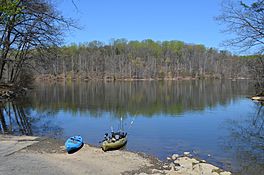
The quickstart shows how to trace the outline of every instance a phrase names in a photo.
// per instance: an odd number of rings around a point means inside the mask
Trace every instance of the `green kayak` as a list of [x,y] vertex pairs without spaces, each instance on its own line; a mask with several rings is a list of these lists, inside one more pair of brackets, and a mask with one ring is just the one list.
[[120,139],[116,141],[108,140],[103,141],[101,146],[103,151],[113,150],[118,149],[124,146],[127,142],[127,136],[126,136],[122,138],[120,138]]

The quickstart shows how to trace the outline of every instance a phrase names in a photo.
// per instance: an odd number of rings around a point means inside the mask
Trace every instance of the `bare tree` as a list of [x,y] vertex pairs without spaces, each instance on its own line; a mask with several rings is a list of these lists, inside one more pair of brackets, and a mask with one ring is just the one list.
[[33,55],[39,54],[39,56],[33,58],[38,58],[37,62],[40,62],[47,58],[46,53],[51,50],[50,48],[58,46],[62,40],[63,30],[72,26],[74,26],[72,20],[66,19],[60,15],[54,5],[48,0],[0,0],[0,65],[0,81],[14,83],[18,82],[22,72],[28,68],[32,68],[31,61]]
[[232,1],[224,2],[222,9],[222,14],[216,18],[219,21],[226,25],[226,30],[224,31],[235,35],[235,37],[226,41],[225,44],[229,46],[237,47],[240,51],[245,52],[250,51],[257,55],[254,61],[250,61],[250,68],[253,73],[253,77],[256,81],[256,89],[258,94],[264,95],[264,55],[263,57],[264,51],[264,0],[256,0],[255,2],[249,5],[241,1],[239,3]]
[[248,51],[248,49],[253,49],[259,53],[263,53],[264,45],[264,0],[258,0],[250,5],[247,5],[241,1],[240,3],[235,2],[231,1],[226,2],[226,0],[222,5],[222,14],[215,19],[227,25],[224,31],[236,35],[236,37],[225,42],[226,45],[231,46],[237,47],[243,51]]

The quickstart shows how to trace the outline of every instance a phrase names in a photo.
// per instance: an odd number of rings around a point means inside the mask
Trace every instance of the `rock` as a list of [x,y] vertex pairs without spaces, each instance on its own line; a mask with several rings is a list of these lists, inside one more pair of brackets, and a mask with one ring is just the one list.
[[[198,160],[194,158],[191,158],[187,156],[180,156],[175,160],[173,162],[174,164],[171,163],[169,166],[171,169],[167,168],[169,169],[162,170],[166,173],[164,174],[173,175],[231,175],[231,173],[227,172],[225,172],[217,167],[208,163],[204,163],[207,161],[203,160]],[[187,155],[189,154],[187,152],[187,154],[185,153]]]
[[175,169],[175,171],[179,171],[181,168],[181,166],[176,166]]
[[179,156],[178,154],[173,154],[172,156],[172,160],[176,160]]
[[215,174],[217,169],[219,169],[215,166],[210,164],[204,163],[200,164],[197,164],[193,166],[193,171],[194,171],[198,174],[206,174],[210,175],[208,174],[212,175],[213,173]]
[[167,160],[171,160],[171,158],[169,157],[167,157]]
[[190,154],[190,152],[184,152],[184,156],[189,156]]
[[212,172],[212,175],[220,175],[216,172]]
[[175,169],[175,165],[172,163],[171,162],[169,166],[171,169],[171,171],[174,171]]
[[222,172],[221,171],[220,175],[231,175],[231,173],[226,171]]
[[180,164],[176,161],[174,161],[174,165],[176,166],[180,166]]
[[206,163],[206,161],[204,160],[200,160],[200,163]]
[[193,158],[192,158],[189,160],[193,163],[191,164],[198,164],[199,162],[199,161]]
[[177,163],[182,167],[186,169],[192,169],[192,160],[191,162],[190,158],[186,157],[181,157],[174,161],[175,165]]

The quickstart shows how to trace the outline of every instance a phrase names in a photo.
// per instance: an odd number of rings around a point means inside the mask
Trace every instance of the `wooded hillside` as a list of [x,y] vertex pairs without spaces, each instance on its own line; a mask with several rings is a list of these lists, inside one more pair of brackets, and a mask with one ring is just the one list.
[[219,51],[213,48],[207,48],[202,45],[189,44],[179,41],[170,41],[156,42],[150,39],[139,41],[128,41],[124,39],[118,39],[106,44],[96,41],[78,45],[65,46],[57,49],[53,48],[50,53],[54,53],[49,55],[50,59],[48,66],[40,71],[40,75],[51,75],[55,78],[68,79],[110,79],[114,80],[119,79],[176,79],[189,77],[190,78],[245,78],[249,77],[249,73],[247,65],[248,58],[241,58],[226,51]]

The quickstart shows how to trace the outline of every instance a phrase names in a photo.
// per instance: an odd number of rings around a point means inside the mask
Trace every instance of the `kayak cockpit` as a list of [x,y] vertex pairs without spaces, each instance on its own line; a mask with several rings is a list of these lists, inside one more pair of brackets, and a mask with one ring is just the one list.
[[127,142],[127,133],[126,133],[122,131],[118,132],[111,132],[111,136],[110,134],[109,136],[107,132],[104,136],[104,141],[103,139],[102,144],[101,146],[104,152],[105,151],[118,149],[124,146]]

